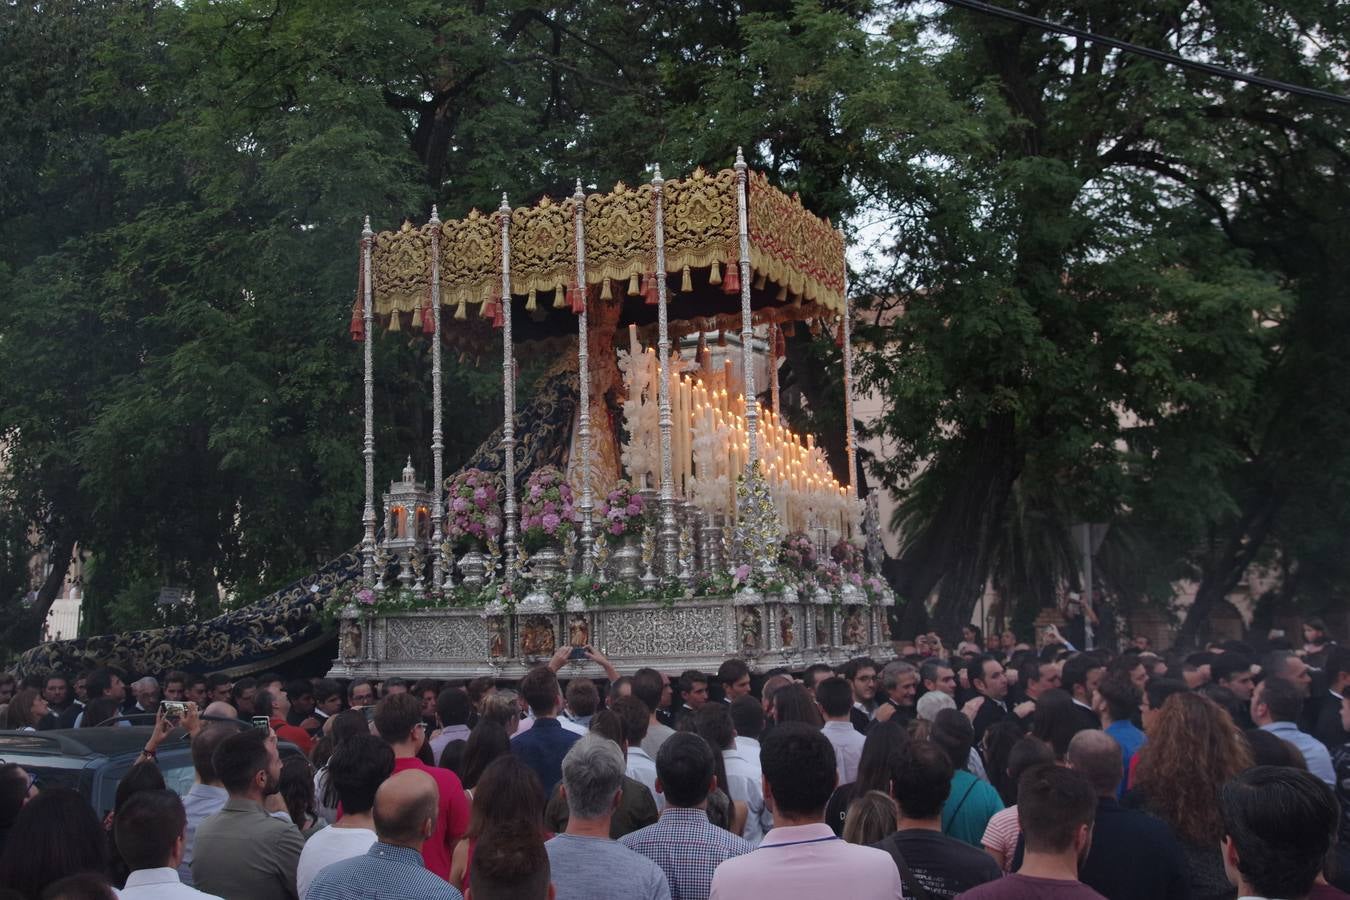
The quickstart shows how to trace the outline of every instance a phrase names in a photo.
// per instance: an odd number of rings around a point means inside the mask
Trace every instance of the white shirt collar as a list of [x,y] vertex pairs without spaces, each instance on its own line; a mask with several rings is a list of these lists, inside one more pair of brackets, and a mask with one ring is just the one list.
[[169,867],[159,867],[133,871],[128,876],[126,882],[126,888],[162,884],[181,884],[177,870]]

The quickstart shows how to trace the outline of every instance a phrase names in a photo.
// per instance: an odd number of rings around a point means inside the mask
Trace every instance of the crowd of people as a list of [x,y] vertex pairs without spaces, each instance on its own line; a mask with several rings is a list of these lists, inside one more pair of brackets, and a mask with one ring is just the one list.
[[[102,822],[78,791],[44,785],[18,764],[0,764],[0,898],[225,898],[229,900],[366,900],[439,898],[596,900],[810,898],[1206,900],[1344,898],[1350,875],[1350,657],[1316,621],[1298,648],[1277,637],[1258,647],[1231,640],[1188,655],[1157,653],[1140,637],[1120,654],[1078,650],[1053,631],[1039,650],[1005,633],[986,643],[973,628],[951,652],[935,634],[896,644],[897,658],[754,674],[745,660],[728,658],[716,672],[640,670],[622,678],[601,652],[585,648],[607,677],[566,679],[570,647],[510,685],[486,677],[449,685],[434,681],[199,677],[173,673],[130,681],[110,669],[24,680],[0,677],[0,701],[8,729],[117,727],[138,715],[155,722],[140,757],[119,783],[114,809]],[[196,782],[182,797],[167,789],[156,759],[164,741],[189,740]],[[184,704],[180,718],[167,714],[162,699]]]

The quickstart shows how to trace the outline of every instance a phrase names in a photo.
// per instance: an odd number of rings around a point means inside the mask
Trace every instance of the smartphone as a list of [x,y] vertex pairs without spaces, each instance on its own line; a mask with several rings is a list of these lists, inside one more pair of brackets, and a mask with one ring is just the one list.
[[182,719],[186,712],[186,703],[178,701],[169,701],[165,700],[161,702],[161,709],[166,720],[176,723]]
[[569,660],[587,660],[586,649],[584,646],[578,647],[574,646],[569,655]]
[[270,730],[270,721],[268,717],[264,716],[253,716],[251,719],[251,726],[254,728],[264,730]]

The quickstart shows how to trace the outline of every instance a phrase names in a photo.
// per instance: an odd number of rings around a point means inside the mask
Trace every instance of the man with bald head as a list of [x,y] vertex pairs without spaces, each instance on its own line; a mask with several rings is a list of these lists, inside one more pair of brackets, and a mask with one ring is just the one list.
[[321,870],[306,893],[306,900],[385,900],[396,897],[408,900],[464,900],[459,891],[424,867],[421,847],[436,833],[439,798],[438,784],[429,774],[417,769],[408,769],[397,773],[384,782],[376,792],[373,813],[377,840],[366,854],[337,862]]
[[1189,885],[1182,848],[1168,826],[1160,820],[1140,812],[1121,807],[1115,796],[1123,771],[1122,749],[1113,737],[1100,730],[1083,730],[1070,741],[1067,757],[1069,766],[1086,776],[1098,798],[1098,803],[1091,845],[1085,860],[1080,865],[1079,880],[1111,900],[1183,900],[1189,896]]

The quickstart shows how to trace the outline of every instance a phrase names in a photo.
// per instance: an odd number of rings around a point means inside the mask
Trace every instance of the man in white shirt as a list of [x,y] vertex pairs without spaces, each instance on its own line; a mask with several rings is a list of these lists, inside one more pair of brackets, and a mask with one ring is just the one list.
[[1323,744],[1299,729],[1297,724],[1303,705],[1302,688],[1298,685],[1279,677],[1267,677],[1256,688],[1249,703],[1253,723],[1262,730],[1270,732],[1293,745],[1302,753],[1309,772],[1331,787],[1336,787],[1336,779],[1330,755]]
[[216,900],[215,896],[204,893],[181,883],[176,870],[182,859],[186,837],[186,817],[182,802],[171,790],[148,790],[134,793],[118,812],[115,820],[114,833],[118,851],[131,871],[119,896],[128,900]]
[[761,756],[766,797],[777,823],[754,852],[725,860],[717,866],[711,885],[710,900],[734,900],[757,897],[785,900],[816,900],[825,896],[834,900],[902,900],[901,881],[896,864],[887,852],[838,840],[824,820],[825,807],[836,786],[836,763],[831,745],[819,731],[801,722],[780,723],[765,738]]
[[849,784],[856,780],[859,761],[866,738],[854,728],[850,720],[852,705],[852,688],[844,677],[834,676],[819,683],[816,690],[816,698],[826,718],[822,731],[835,750],[838,784]]
[[654,759],[641,745],[650,726],[651,715],[645,704],[632,694],[615,698],[609,708],[619,717],[627,743],[626,776],[646,785],[655,800],[658,811],[664,808],[664,795],[656,789],[657,773]]
[[357,735],[348,739],[336,749],[327,766],[329,790],[335,795],[328,798],[334,805],[341,804],[344,816],[330,827],[317,831],[306,841],[298,863],[296,880],[299,897],[304,899],[311,883],[322,869],[341,860],[364,855],[376,841],[377,837],[372,811],[377,790],[394,770],[394,752],[388,743],[372,735]]
[[764,715],[761,703],[752,696],[739,697],[729,705],[729,710],[736,733],[734,741],[735,750],[749,761],[756,770],[760,768],[760,737],[764,728]]
[[726,789],[731,800],[745,802],[748,807],[748,815],[742,836],[753,845],[757,845],[774,821],[765,807],[761,773],[758,765],[734,748],[735,731],[727,707],[722,704],[706,704],[697,714],[696,730],[716,750],[722,751],[728,782]]

